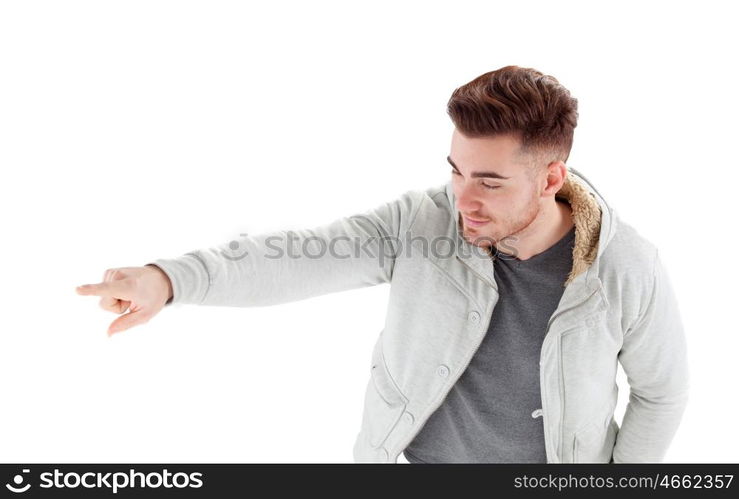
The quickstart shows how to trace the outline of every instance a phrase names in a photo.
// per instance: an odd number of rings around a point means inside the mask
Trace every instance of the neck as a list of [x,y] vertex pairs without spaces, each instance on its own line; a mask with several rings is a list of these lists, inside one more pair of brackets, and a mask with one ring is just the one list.
[[570,231],[574,225],[571,206],[565,201],[555,199],[547,208],[542,210],[536,220],[523,231],[516,235],[518,241],[508,244],[516,249],[518,260],[526,260],[549,249]]

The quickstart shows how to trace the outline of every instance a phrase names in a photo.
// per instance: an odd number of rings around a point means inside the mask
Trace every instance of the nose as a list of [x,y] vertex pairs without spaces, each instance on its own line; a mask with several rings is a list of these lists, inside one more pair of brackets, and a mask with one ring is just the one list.
[[464,213],[475,213],[482,207],[482,203],[477,196],[473,185],[465,186],[464,185],[458,190],[456,198],[457,210]]

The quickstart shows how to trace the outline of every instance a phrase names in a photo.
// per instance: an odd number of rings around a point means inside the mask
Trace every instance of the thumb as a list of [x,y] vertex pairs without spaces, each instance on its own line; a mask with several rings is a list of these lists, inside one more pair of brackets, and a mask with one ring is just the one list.
[[127,313],[119,317],[111,323],[108,329],[108,336],[147,322],[149,320],[149,316],[140,310]]

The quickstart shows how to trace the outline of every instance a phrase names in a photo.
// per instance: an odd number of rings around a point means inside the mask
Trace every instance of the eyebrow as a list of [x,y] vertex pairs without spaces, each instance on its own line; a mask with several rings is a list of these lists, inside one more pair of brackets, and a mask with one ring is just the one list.
[[[509,179],[512,177],[507,177],[500,174],[496,172],[491,171],[487,172],[479,171],[477,172],[472,172],[471,177],[474,178],[484,178],[505,179]],[[458,167],[452,160],[448,155],[447,160],[455,170],[459,171]]]

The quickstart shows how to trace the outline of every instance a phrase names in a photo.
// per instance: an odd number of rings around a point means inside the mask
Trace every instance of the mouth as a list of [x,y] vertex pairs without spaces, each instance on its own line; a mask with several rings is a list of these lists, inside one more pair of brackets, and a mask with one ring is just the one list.
[[484,225],[490,222],[490,220],[485,221],[483,220],[479,220],[471,219],[463,215],[463,219],[465,223],[471,227],[479,227]]

